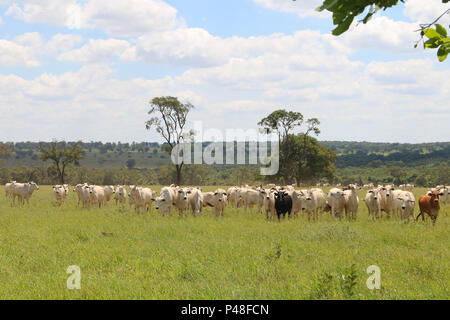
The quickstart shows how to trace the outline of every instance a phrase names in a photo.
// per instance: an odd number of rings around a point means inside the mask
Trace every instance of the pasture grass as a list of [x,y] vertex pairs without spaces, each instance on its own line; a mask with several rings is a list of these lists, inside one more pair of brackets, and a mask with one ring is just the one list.
[[[304,217],[281,222],[269,221],[255,210],[246,213],[243,209],[227,208],[224,218],[214,218],[209,207],[200,217],[161,217],[154,208],[152,213],[137,215],[128,205],[124,208],[116,207],[112,201],[104,209],[82,209],[77,207],[76,195],[72,192],[67,203],[60,207],[53,205],[51,187],[42,187],[33,196],[29,205],[13,208],[1,189],[0,197],[0,298],[5,299],[331,299],[448,299],[450,278],[449,227],[448,206],[443,207],[435,227],[430,220],[406,223],[397,219],[374,221],[368,220],[366,205],[361,200],[357,222],[333,221],[327,213],[317,222],[310,222]],[[371,264],[381,267],[381,290],[369,290],[366,285],[367,276],[366,270]],[[81,267],[81,290],[70,290],[66,288],[67,268],[72,265]],[[415,197],[425,193],[426,189],[415,189]],[[360,200],[366,192],[360,191]]]

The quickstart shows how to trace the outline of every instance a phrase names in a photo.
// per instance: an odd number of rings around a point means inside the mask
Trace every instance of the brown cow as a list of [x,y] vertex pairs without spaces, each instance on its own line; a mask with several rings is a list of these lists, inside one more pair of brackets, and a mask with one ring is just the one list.
[[434,225],[435,223],[439,213],[440,208],[439,197],[443,195],[444,194],[437,190],[433,191],[430,191],[425,195],[419,198],[419,204],[420,212],[416,219],[416,222],[421,215],[422,215],[422,219],[424,222],[424,213],[427,213],[429,215],[433,222]]

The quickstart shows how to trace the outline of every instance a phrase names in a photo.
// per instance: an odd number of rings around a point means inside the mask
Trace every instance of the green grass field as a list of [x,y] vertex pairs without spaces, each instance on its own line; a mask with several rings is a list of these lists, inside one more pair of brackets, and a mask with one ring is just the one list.
[[[154,208],[151,214],[138,215],[127,206],[124,210],[111,203],[104,209],[82,209],[77,207],[75,194],[71,192],[68,203],[58,208],[52,202],[51,187],[42,187],[33,196],[30,205],[12,208],[2,189],[0,195],[0,298],[5,299],[298,299],[448,299],[450,279],[450,233],[449,205],[442,208],[436,226],[432,226],[431,221],[405,223],[395,219],[372,222],[368,220],[365,204],[361,202],[357,222],[334,221],[325,213],[319,222],[308,222],[305,217],[283,222],[268,222],[263,215],[227,207],[225,219],[215,219],[208,207],[200,217],[161,217]],[[381,267],[381,290],[369,290],[365,283],[369,276],[365,271],[371,264]],[[72,265],[81,267],[81,290],[67,290],[67,268]],[[426,189],[415,189],[416,198]],[[360,200],[366,192],[360,191]]]

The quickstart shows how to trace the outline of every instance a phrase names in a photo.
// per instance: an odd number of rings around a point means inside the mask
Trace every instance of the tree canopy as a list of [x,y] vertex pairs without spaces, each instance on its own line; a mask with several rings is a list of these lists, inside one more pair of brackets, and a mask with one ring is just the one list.
[[268,116],[262,119],[258,124],[260,126],[267,132],[277,131],[281,140],[284,139],[294,128],[302,125],[304,119],[302,114],[300,112],[286,111],[285,109],[281,109],[273,112]]
[[52,160],[57,170],[57,173],[61,184],[64,184],[65,180],[65,172],[67,165],[72,164],[79,165],[79,160],[83,159],[85,151],[81,147],[82,142],[80,141],[74,143],[69,146],[65,141],[59,142],[55,142],[57,141],[51,143],[49,147],[46,147],[42,144],[39,145],[40,153],[39,158],[43,161],[47,161]]
[[317,139],[311,137],[310,134],[320,135],[320,130],[319,128],[320,122],[317,118],[313,118],[306,120],[306,132],[296,135],[292,133],[294,129],[303,125],[304,121],[304,117],[300,112],[288,111],[281,109],[273,112],[258,123],[264,130],[270,132],[275,131],[279,133],[280,153],[280,168],[277,176],[282,181],[286,183],[301,182],[309,182],[323,178],[332,179],[335,170],[334,165],[336,158],[336,154],[328,148],[321,146]]
[[318,140],[313,137],[309,136],[305,133],[297,135],[289,135],[282,143],[280,147],[280,173],[287,183],[312,183],[323,178],[329,181],[333,180],[336,168],[334,164],[336,160],[336,153],[330,149],[320,144]]
[[[170,154],[175,147],[186,140],[187,138],[191,138],[194,134],[192,131],[186,132],[185,127],[189,111],[195,107],[189,102],[184,104],[179,101],[178,98],[168,96],[166,97],[156,97],[150,102],[151,108],[148,113],[148,114],[153,116],[146,123],[146,129],[150,130],[155,127],[157,133],[159,133],[166,142],[168,146],[165,150]],[[181,179],[181,172],[183,167],[183,163],[179,164],[175,164],[177,175],[177,179],[176,183],[180,185]]]

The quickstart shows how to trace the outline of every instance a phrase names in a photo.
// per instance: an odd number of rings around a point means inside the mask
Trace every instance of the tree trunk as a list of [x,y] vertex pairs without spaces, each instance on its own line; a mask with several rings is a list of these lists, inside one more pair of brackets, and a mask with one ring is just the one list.
[[181,185],[181,172],[182,166],[180,165],[176,165],[177,176],[176,179],[176,183],[178,186]]
[[65,166],[64,164],[63,167],[63,168],[61,172],[60,179],[61,185],[64,185],[65,182],[64,182]]
[[54,162],[56,163],[56,166],[60,180],[60,183],[63,184],[64,184],[63,171],[62,171],[58,162]]

